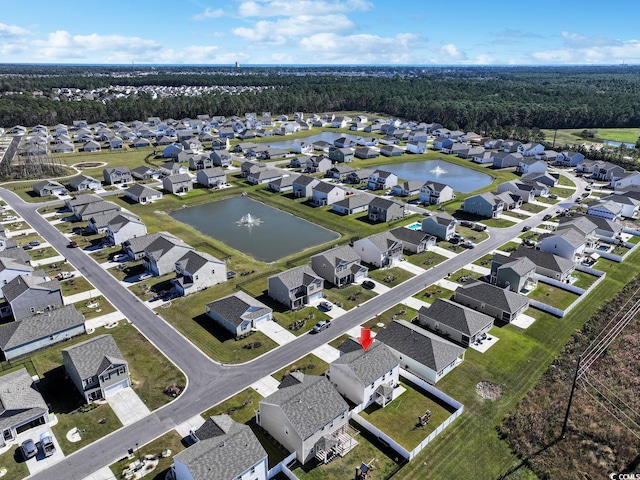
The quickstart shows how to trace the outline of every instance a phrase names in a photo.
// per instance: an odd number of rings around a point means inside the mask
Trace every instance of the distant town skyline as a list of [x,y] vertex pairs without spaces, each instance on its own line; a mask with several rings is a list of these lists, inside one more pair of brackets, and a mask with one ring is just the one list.
[[0,63],[149,64],[193,64],[332,65],[541,65],[640,64],[640,32],[637,27],[640,2],[614,1],[606,5],[590,0],[575,2],[542,0],[526,4],[521,1],[493,0],[483,3],[461,0],[447,5],[414,1],[389,2],[378,0],[199,0],[111,1],[106,4],[71,5],[59,0],[31,0],[28,5],[4,7],[0,21]]

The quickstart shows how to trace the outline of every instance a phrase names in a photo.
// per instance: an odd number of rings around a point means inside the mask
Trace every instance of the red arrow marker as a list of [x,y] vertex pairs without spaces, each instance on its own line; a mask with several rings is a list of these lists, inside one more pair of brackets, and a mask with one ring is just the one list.
[[368,350],[372,343],[374,339],[371,336],[371,330],[368,328],[361,328],[361,336],[358,340],[365,352],[368,351]]

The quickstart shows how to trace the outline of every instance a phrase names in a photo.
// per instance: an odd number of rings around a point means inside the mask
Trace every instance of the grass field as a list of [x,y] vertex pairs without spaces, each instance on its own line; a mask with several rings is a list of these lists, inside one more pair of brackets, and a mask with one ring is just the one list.
[[454,291],[441,287],[437,285],[433,285],[414,295],[414,298],[431,304],[438,298],[451,299],[454,293]]
[[538,213],[548,208],[540,205],[529,203],[524,203],[520,208],[521,210],[533,213]]
[[434,267],[448,258],[432,251],[427,251],[419,254],[411,254],[405,255],[406,260],[422,268],[427,269]]
[[413,274],[399,267],[394,267],[389,269],[378,269],[369,271],[368,276],[386,286],[391,288],[413,277]]
[[[297,336],[304,334],[313,328],[316,323],[330,318],[327,314],[315,307],[306,307],[297,311],[278,312],[274,308],[273,317],[278,323],[278,324],[287,329],[292,333]],[[305,324],[296,330],[290,327],[297,322],[303,323]],[[277,308],[282,308],[277,305],[273,305]]]
[[537,287],[529,294],[529,298],[542,302],[546,304],[563,310],[570,306],[573,302],[579,298],[579,295],[573,293],[566,290],[560,289],[560,288],[539,282]]
[[[556,145],[571,144],[594,143],[604,140],[609,140],[628,143],[635,143],[640,135],[640,128],[606,128],[590,129],[587,130],[595,130],[595,139],[584,139],[579,136],[583,129],[561,129],[557,130],[556,141]],[[554,130],[542,130],[548,140],[552,142],[554,135]]]
[[[537,321],[525,331],[509,325],[501,328],[494,327],[489,334],[501,339],[485,353],[481,354],[471,348],[467,350],[464,362],[438,383],[438,388],[465,405],[465,413],[459,418],[411,462],[400,471],[396,478],[409,480],[423,477],[427,471],[430,478],[443,479],[454,477],[459,478],[494,479],[516,466],[521,466],[509,479],[532,479],[536,478],[511,451],[506,443],[497,436],[496,427],[536,382],[568,340],[587,320],[598,307],[606,302],[640,271],[640,253],[634,251],[624,264],[612,264],[607,270],[609,274],[604,281],[597,286],[586,301],[579,303],[567,316],[560,320],[542,312],[535,313]],[[475,392],[475,384],[482,380],[501,386],[503,396],[497,401],[484,400]]]

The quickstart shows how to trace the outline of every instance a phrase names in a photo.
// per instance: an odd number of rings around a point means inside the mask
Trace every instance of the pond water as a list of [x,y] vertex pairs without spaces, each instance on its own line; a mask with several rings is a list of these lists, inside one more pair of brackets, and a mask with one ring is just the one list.
[[394,173],[399,178],[404,180],[433,181],[443,183],[452,187],[454,191],[465,193],[473,192],[490,184],[494,180],[491,176],[487,174],[455,164],[441,160],[431,160],[427,161],[409,162],[393,164],[381,165],[376,168]]
[[[313,143],[319,141],[324,141],[332,144],[337,138],[345,137],[355,142],[358,137],[359,136],[367,136],[367,134],[357,135],[353,135],[341,133],[323,131],[325,132],[298,139],[296,140],[303,140],[308,143]],[[279,148],[288,149],[292,147],[296,139],[289,140],[268,142],[268,145],[273,148]]]
[[605,140],[604,139],[603,144],[616,147],[624,146],[627,148],[635,148],[635,144],[609,140]]
[[339,234],[287,213],[246,197],[239,196],[224,200],[181,209],[169,214],[175,219],[191,226],[204,234],[214,238],[260,261],[271,262],[306,249],[338,238]]

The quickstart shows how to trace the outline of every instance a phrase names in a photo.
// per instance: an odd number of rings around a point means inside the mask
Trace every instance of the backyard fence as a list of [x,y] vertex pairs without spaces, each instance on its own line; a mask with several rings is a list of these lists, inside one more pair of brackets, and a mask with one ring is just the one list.
[[292,452],[280,462],[271,469],[269,470],[267,478],[271,479],[272,478],[281,473],[282,473],[286,476],[291,480],[297,480],[297,477],[286,467],[289,463],[296,459],[296,452]]

